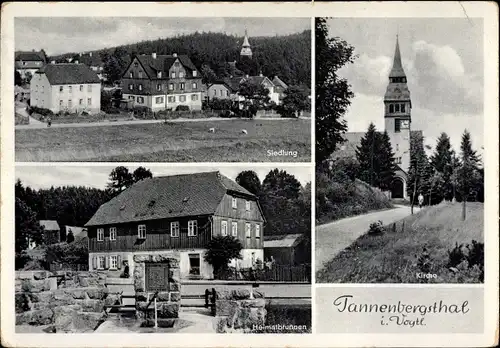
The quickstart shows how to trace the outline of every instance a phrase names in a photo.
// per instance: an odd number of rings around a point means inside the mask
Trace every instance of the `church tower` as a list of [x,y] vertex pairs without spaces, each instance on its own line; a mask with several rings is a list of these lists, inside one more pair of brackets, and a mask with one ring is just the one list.
[[240,56],[246,56],[250,58],[252,58],[252,52],[248,38],[247,32],[245,29],[245,35],[242,47],[240,54]]
[[384,98],[384,112],[385,128],[391,140],[392,149],[394,153],[395,163],[401,168],[396,173],[395,186],[392,193],[394,198],[407,198],[406,189],[406,179],[410,164],[410,143],[411,103],[410,92],[407,85],[407,79],[402,64],[398,39],[397,37],[393,64],[389,76],[389,81]]

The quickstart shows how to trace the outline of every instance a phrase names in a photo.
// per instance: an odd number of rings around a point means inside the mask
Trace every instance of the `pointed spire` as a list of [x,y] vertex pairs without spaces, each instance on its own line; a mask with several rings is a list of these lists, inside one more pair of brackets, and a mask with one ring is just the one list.
[[250,46],[248,38],[247,30],[245,28],[245,34],[244,41],[242,46],[244,47],[248,47]]
[[402,64],[401,59],[401,55],[399,45],[398,35],[397,35],[395,52],[393,64],[389,77],[406,77]]

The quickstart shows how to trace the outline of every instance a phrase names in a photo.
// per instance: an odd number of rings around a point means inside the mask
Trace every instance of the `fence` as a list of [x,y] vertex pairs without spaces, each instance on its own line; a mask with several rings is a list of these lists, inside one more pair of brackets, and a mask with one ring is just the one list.
[[72,264],[62,263],[64,264],[56,263],[52,263],[49,265],[49,269],[51,272],[60,271],[87,271],[90,269],[89,268],[88,264]]
[[305,282],[309,283],[311,278],[311,266],[308,264],[304,264],[295,266],[287,265],[274,265],[270,268],[258,269],[250,269],[252,268],[238,270],[234,269],[231,269],[219,275],[218,279],[223,280],[240,280],[263,281],[290,282]]

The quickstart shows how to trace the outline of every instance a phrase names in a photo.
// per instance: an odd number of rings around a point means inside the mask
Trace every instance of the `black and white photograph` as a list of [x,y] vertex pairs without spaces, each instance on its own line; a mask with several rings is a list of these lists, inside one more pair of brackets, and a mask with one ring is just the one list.
[[311,333],[311,171],[309,167],[201,167],[51,166],[38,165],[16,167],[15,287],[16,333]]
[[116,162],[311,162],[311,18],[272,18],[118,17],[16,17],[14,22],[15,36],[15,136],[16,162],[74,162],[83,161]]
[[316,242],[315,259],[316,283],[482,283],[484,279],[484,108],[483,19],[475,18],[316,18]]

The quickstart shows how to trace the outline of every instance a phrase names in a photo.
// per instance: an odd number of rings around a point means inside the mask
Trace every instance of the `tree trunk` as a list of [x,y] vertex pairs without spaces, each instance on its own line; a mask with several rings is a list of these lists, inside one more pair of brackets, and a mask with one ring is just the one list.
[[462,207],[462,220],[465,221],[466,217],[466,208],[467,196],[465,196],[464,198],[463,196]]
[[428,206],[431,206],[432,198],[432,187],[431,187],[429,195],[429,199]]
[[414,203],[416,192],[417,177],[416,179],[415,177],[414,187],[413,194],[412,192],[411,205],[411,213],[413,216],[414,208]]

